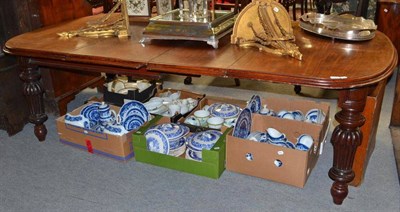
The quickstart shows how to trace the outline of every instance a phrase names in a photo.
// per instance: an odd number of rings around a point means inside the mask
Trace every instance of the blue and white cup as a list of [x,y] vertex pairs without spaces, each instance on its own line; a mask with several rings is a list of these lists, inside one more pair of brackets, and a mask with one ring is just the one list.
[[210,112],[206,110],[198,110],[194,112],[194,116],[199,120],[200,126],[204,126],[203,127],[207,126],[207,120],[210,116]]
[[267,131],[266,131],[268,139],[270,142],[271,143],[275,143],[286,142],[286,138],[285,134],[284,134],[280,132],[274,128],[267,128]]
[[316,123],[320,124],[323,123],[324,119],[325,119],[325,115],[322,110],[318,109],[312,109],[308,111],[305,116],[305,121],[311,123]]
[[295,148],[299,150],[306,151],[308,151],[311,147],[314,142],[313,137],[307,134],[302,134],[297,138],[297,142]]

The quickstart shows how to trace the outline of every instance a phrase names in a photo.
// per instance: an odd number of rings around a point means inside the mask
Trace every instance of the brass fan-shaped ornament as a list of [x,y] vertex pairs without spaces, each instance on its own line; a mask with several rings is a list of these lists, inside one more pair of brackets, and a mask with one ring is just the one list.
[[283,6],[275,0],[254,0],[242,10],[236,19],[231,38],[231,43],[240,45],[242,47],[256,47],[260,50],[280,55],[288,55],[302,61],[302,55],[299,51],[298,46],[294,43],[295,39],[290,16]]

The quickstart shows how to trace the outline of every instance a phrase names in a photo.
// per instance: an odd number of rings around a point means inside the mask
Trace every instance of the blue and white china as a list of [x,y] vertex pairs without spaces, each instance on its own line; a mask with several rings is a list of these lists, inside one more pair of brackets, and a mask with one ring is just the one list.
[[206,110],[198,110],[194,112],[194,116],[199,120],[200,126],[207,126],[207,119],[209,118],[210,114],[210,112]]
[[186,149],[186,144],[183,144],[183,145],[175,149],[171,149],[170,147],[169,155],[176,157],[180,156],[181,155],[184,153],[185,153]]
[[286,141],[284,138],[283,140],[275,141],[271,141],[268,143],[275,145],[276,146],[287,147]]
[[215,103],[211,105],[208,110],[212,116],[215,116],[223,118],[232,118],[238,116],[241,110],[240,107],[237,106],[232,104],[222,103]]
[[225,119],[224,124],[224,126],[229,127],[227,128],[235,126],[237,119],[237,117],[233,118]]
[[105,125],[104,127],[104,131],[102,132],[109,134],[121,136],[127,133],[128,131],[123,127],[125,126],[120,125],[116,124],[118,125]]
[[103,102],[98,108],[99,118],[100,124],[105,125],[106,125],[115,121],[117,116],[115,111],[110,108],[110,105],[107,104]]
[[281,110],[277,112],[276,116],[280,118],[282,118],[283,115],[289,112],[290,111],[285,110]]
[[312,145],[314,141],[312,137],[313,136],[311,136],[307,134],[303,134],[301,135],[297,138],[296,149],[304,150],[306,151],[310,148],[311,148]]
[[296,111],[292,111],[292,113],[294,117],[295,120],[300,121],[304,121],[304,117],[303,113],[299,110],[294,110]]
[[280,142],[285,140],[286,138],[285,134],[284,134],[280,132],[274,128],[267,128],[267,133],[268,139],[272,142]]
[[194,116],[190,116],[185,119],[184,123],[196,126],[200,126],[200,123],[198,119]]
[[253,113],[259,113],[259,112],[261,108],[261,99],[259,95],[253,95],[249,101],[247,105],[247,106],[251,111]]
[[281,160],[276,159],[274,162],[275,166],[277,167],[281,167],[283,164]]
[[312,109],[308,111],[305,116],[305,121],[308,122],[312,123],[316,123],[320,124],[323,123],[324,119],[325,119],[325,115],[322,110],[318,109]]
[[250,161],[254,160],[252,153],[246,153],[246,156],[245,154],[246,159]]
[[224,122],[224,119],[220,117],[212,117],[207,119],[207,126],[212,129],[221,129],[222,126]]
[[92,126],[90,129],[99,133],[103,133],[105,128],[104,127],[103,125],[99,124]]
[[94,103],[89,104],[84,107],[79,113],[90,120],[97,122],[100,118],[100,113],[99,115],[98,107],[102,104],[98,102],[94,102]]
[[232,135],[240,138],[246,139],[247,137],[250,133],[250,131],[252,123],[251,112],[249,108],[244,108],[240,113],[236,121],[236,123],[234,127]]
[[150,128],[152,129],[156,129],[162,131],[167,137],[167,138],[171,140],[179,138],[188,134],[190,130],[187,126],[177,124],[173,123],[166,123],[164,124],[156,125]]
[[295,149],[304,151],[308,151],[309,149],[310,148],[300,143],[298,143],[295,145]]
[[167,137],[162,131],[155,129],[150,129],[145,132],[146,142],[147,148],[149,151],[156,152],[163,154],[168,154],[169,152],[169,142]]
[[128,116],[135,115],[141,116],[145,121],[148,121],[150,116],[149,117],[149,113],[145,106],[141,102],[134,100],[124,103],[120,109],[119,114],[121,121],[122,124]]
[[282,114],[281,117],[282,118],[284,119],[295,120],[295,118],[293,114],[291,113],[293,112],[289,112]]
[[94,126],[94,122],[91,123],[90,120],[82,115],[72,115],[68,113],[64,116],[64,120],[66,124],[69,124],[74,126],[83,128],[90,129],[93,124]]
[[186,141],[186,137],[181,137],[177,139],[172,140],[170,139],[169,138],[170,150],[174,150],[178,148],[179,148],[184,145]]
[[220,131],[214,130],[208,130],[206,131],[200,132],[191,134],[187,139],[188,145],[188,147],[196,151],[200,151],[203,149],[205,149],[210,150],[215,144],[222,134]]
[[286,142],[286,147],[287,147],[291,149],[295,149],[296,148],[295,144],[291,143],[293,142],[287,141]]
[[271,115],[271,110],[267,108],[267,105],[264,105],[262,109],[259,110],[259,114],[264,115]]
[[202,161],[201,151],[195,151],[189,148],[186,149],[186,154],[185,158],[188,159],[196,161]]
[[261,142],[262,138],[263,132],[257,131],[253,131],[255,132],[252,132],[248,135],[246,139],[258,142]]
[[141,125],[142,127],[143,122],[142,122],[138,120],[130,119],[132,120],[124,122],[123,127],[128,131],[136,130],[136,129],[140,128]]

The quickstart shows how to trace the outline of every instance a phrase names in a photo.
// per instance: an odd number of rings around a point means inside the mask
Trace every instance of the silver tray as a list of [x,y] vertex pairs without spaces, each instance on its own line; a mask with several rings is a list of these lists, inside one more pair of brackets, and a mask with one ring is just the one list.
[[371,20],[365,19],[361,17],[356,17],[352,15],[348,14],[339,15],[335,14],[327,15],[316,13],[308,13],[301,16],[300,21],[300,27],[305,30],[313,33],[328,37],[346,40],[359,41],[370,40],[375,36],[375,32],[377,28],[376,24]]
[[168,13],[151,18],[142,35],[143,36],[140,42],[144,44],[149,42],[154,39],[185,40],[193,40],[204,41],[215,48],[218,48],[219,39],[232,31],[235,19],[235,13],[231,11],[219,10],[212,11],[207,17],[194,19],[189,19],[187,10],[182,11],[182,12],[177,9],[169,12]]

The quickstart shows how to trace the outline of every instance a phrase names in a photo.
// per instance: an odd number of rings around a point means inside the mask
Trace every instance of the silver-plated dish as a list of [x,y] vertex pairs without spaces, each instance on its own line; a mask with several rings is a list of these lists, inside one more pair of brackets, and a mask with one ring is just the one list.
[[373,21],[362,17],[356,17],[350,14],[345,14],[341,15],[335,14],[327,15],[311,12],[313,13],[307,13],[301,16],[300,21],[300,27],[305,30],[313,33],[328,37],[340,39],[344,40],[359,41],[370,40],[375,36],[375,32],[377,27]]

